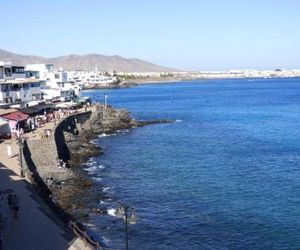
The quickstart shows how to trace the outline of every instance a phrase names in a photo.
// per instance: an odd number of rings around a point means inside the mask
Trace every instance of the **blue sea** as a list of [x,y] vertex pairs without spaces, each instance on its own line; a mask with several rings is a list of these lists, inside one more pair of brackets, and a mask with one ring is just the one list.
[[191,81],[176,83],[144,85],[126,89],[85,91],[84,95],[92,97],[96,101],[103,102],[104,94],[108,95],[108,103],[116,107],[128,109],[134,118],[142,120],[153,119],[173,119],[175,123],[165,124],[158,124],[122,131],[110,136],[101,135],[93,142],[103,148],[104,154],[90,159],[85,168],[93,177],[95,189],[106,193],[109,198],[99,202],[99,207],[106,206],[111,215],[91,215],[90,225],[112,249],[125,249],[124,222],[119,218],[112,216],[119,200],[135,208],[139,219],[137,224],[129,226],[129,249],[300,249],[300,79],[294,79],[245,79],[202,81]]

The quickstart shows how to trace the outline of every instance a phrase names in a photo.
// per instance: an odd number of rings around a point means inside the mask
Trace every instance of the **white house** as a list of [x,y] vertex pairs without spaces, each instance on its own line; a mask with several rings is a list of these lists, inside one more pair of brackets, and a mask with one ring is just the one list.
[[40,100],[41,98],[41,85],[40,80],[30,78],[26,78],[25,68],[21,66],[15,66],[8,62],[0,62],[0,103],[5,104],[10,104],[25,103],[33,101]]
[[24,67],[20,66],[13,66],[12,63],[8,62],[6,62],[0,61],[0,81],[3,80],[9,80],[14,79],[25,78],[26,76]]
[[53,93],[53,90],[59,90],[59,99],[62,101],[69,101],[73,99],[75,97],[80,97],[81,95],[81,90],[82,88],[77,83],[69,81],[70,77],[69,71],[65,71],[61,70],[52,73],[48,73],[47,76],[46,87],[43,88],[42,91],[45,95],[50,95],[50,92]]
[[96,71],[89,71],[84,70],[80,71],[73,71],[69,72],[69,81],[72,81],[80,86],[89,87],[106,87],[111,85],[112,84],[117,82],[117,78],[115,77],[105,75],[105,72],[94,70]]
[[37,78],[46,82],[48,73],[53,73],[54,71],[54,65],[52,64],[29,64],[27,65],[26,66],[26,71],[31,72],[38,72],[38,74],[34,75]]
[[33,76],[43,81],[41,88],[43,99],[48,100],[65,100],[65,99],[69,100],[70,98],[71,93],[70,93],[69,89],[64,89],[64,87],[60,86],[60,83],[67,82],[68,80],[67,72],[65,71],[61,71],[55,72],[54,69],[54,65],[52,64],[28,64],[30,65],[26,65],[26,71]]
[[27,102],[41,100],[41,86],[40,81],[36,79],[31,79],[25,78],[23,79],[17,79],[2,81],[0,81],[0,102],[5,103],[13,104],[18,103],[25,103]]

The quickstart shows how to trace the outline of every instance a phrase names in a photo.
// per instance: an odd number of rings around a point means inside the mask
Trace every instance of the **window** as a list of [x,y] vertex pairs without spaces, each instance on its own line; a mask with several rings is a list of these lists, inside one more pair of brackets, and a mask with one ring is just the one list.
[[7,85],[5,84],[1,84],[1,92],[5,92],[7,89]]
[[31,87],[40,87],[40,83],[31,83]]
[[4,68],[4,72],[5,76],[9,77],[13,75],[12,74],[11,68]]
[[0,79],[4,78],[3,77],[3,68],[0,68]]
[[28,90],[30,88],[30,84],[23,84],[23,88],[24,90]]
[[39,94],[32,94],[32,98],[33,100],[37,100],[41,99],[41,95]]
[[20,86],[17,84],[13,84],[12,87],[12,91],[20,91]]
[[17,73],[15,74],[24,73],[25,72],[24,67],[12,67],[12,73]]

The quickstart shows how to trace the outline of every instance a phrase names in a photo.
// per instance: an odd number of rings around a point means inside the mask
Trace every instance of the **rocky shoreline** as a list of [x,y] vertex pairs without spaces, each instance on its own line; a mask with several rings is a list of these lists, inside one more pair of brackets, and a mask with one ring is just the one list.
[[86,87],[82,88],[85,90],[102,89],[118,89],[129,88],[145,84],[162,84],[167,83],[180,82],[190,80],[196,80],[192,78],[175,78],[171,77],[169,78],[165,77],[163,78],[145,78],[139,79],[139,78],[131,80],[122,80],[120,81],[116,84],[112,84],[108,86],[96,86]]
[[[78,220],[82,222],[87,221],[90,213],[107,213],[106,209],[98,209],[98,201],[108,199],[105,193],[94,192],[91,179],[84,170],[82,166],[89,158],[103,153],[102,149],[90,142],[102,133],[111,134],[124,129],[129,129],[157,123],[171,123],[171,120],[160,120],[138,121],[131,118],[128,111],[121,109],[116,109],[112,107],[103,108],[103,106],[97,105],[86,121],[80,121],[75,118],[68,122],[67,129],[62,132],[59,136],[65,142],[67,149],[63,150],[68,152],[63,152],[62,157],[67,157],[63,160],[67,161],[69,175],[68,173],[58,180],[53,180],[47,183],[54,201],[65,211],[73,216]],[[43,178],[48,180],[54,175],[52,174]],[[94,203],[90,201],[95,201]]]
[[107,86],[95,86],[97,85],[86,87],[88,86],[83,87],[83,90],[101,89],[116,89],[127,88],[135,86],[136,86],[140,85],[136,82],[132,81],[119,81],[116,83],[114,83]]

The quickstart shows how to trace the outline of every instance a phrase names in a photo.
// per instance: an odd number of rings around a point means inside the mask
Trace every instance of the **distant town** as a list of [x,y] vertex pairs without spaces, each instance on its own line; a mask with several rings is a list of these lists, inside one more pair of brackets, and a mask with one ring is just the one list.
[[182,71],[176,72],[117,72],[115,71],[109,72],[97,69],[97,67],[93,70],[79,70],[69,71],[62,69],[56,70],[54,64],[29,64],[25,66],[14,65],[9,62],[0,62],[0,107],[9,107],[13,108],[20,107],[28,107],[47,102],[61,102],[63,106],[73,105],[74,102],[82,101],[81,91],[84,89],[105,88],[116,88],[127,87],[135,84],[190,80],[209,79],[246,78],[272,78],[295,77],[300,77],[300,70],[284,70],[280,69],[260,71],[258,70],[242,70],[186,72]]

